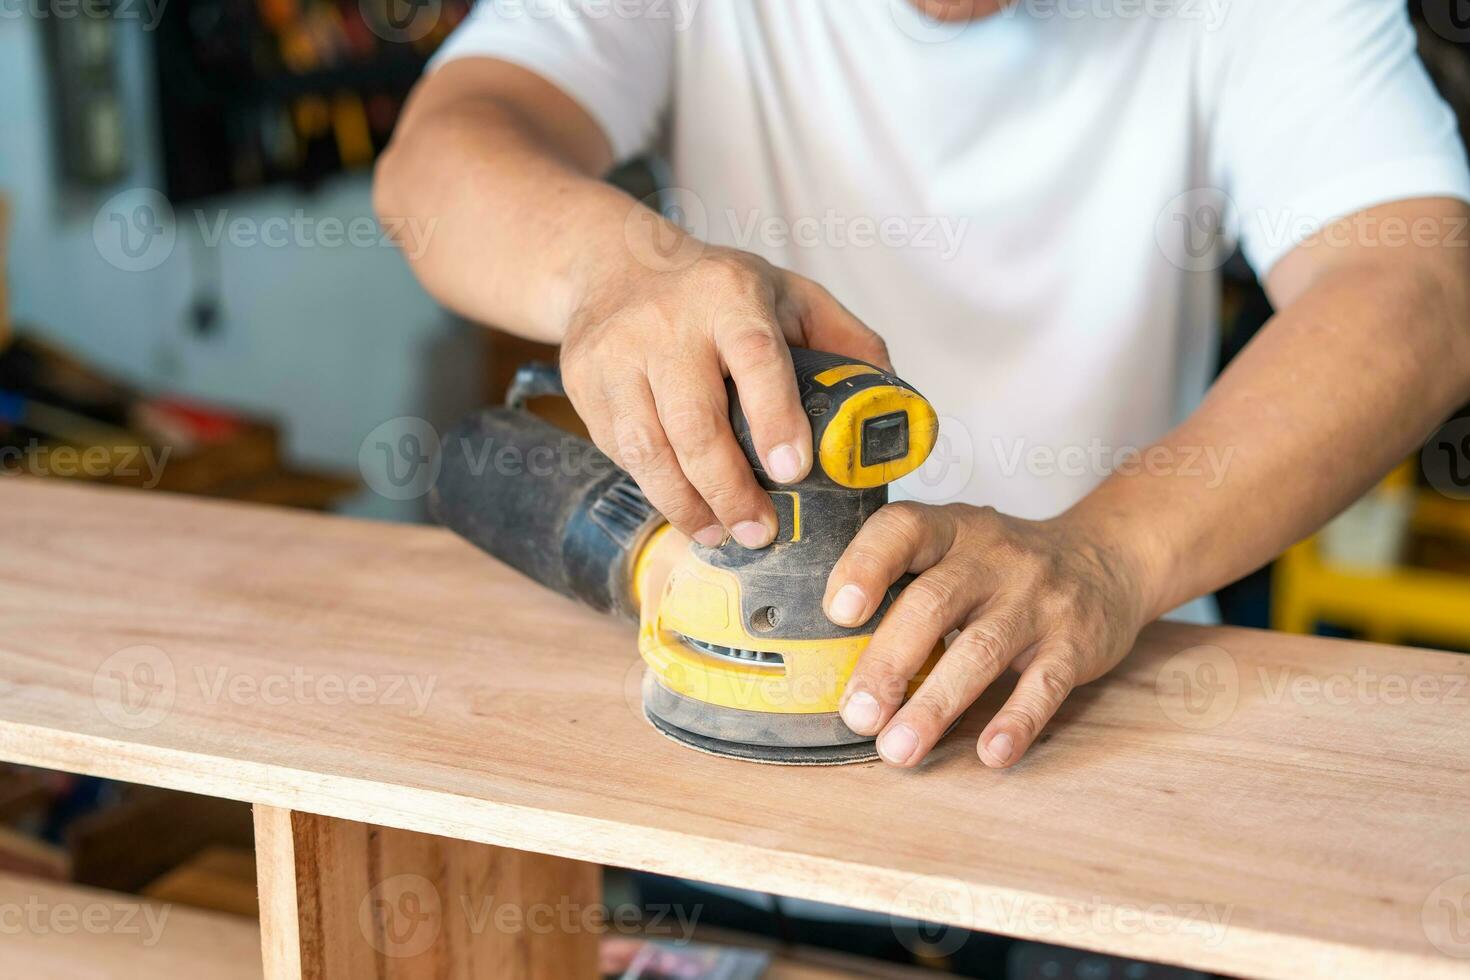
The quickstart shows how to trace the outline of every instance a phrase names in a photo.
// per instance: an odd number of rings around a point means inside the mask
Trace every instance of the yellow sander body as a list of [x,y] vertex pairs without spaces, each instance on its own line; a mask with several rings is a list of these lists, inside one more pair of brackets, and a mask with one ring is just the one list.
[[[814,463],[808,476],[795,485],[775,484],[764,471],[734,384],[727,386],[732,431],[776,511],[778,531],[771,546],[751,551],[730,540],[704,548],[671,529],[630,478],[590,444],[519,409],[523,398],[550,392],[560,384],[553,368],[531,368],[518,375],[509,406],[477,412],[450,432],[429,506],[438,519],[481,548],[541,583],[598,609],[638,620],[638,647],[647,666],[643,687],[644,712],[657,730],[694,748],[725,756],[779,764],[835,764],[876,759],[873,738],[849,731],[837,713],[844,687],[878,624],[906,581],[895,582],[868,623],[845,628],[828,621],[822,603],[830,572],[867,519],[888,501],[888,484],[920,468],[939,436],[933,407],[911,385],[872,365],[834,354],[792,349],[797,388],[812,431]],[[527,461],[512,473],[474,463],[507,456]]]
[[796,358],[799,389],[813,427],[815,462],[811,474],[795,487],[771,483],[761,468],[732,387],[732,420],[740,443],[776,506],[779,529],[773,545],[755,553],[729,541],[717,548],[703,548],[666,527],[655,532],[636,559],[632,573],[640,612],[639,649],[648,669],[644,687],[645,708],[651,722],[666,734],[706,751],[759,761],[792,764],[835,764],[876,759],[872,738],[851,733],[836,714],[846,683],[896,589],[869,622],[852,630],[828,622],[821,604],[829,572],[864,520],[887,500],[887,485],[921,467],[936,442],[938,421],[931,405],[909,386],[872,365],[803,351]]

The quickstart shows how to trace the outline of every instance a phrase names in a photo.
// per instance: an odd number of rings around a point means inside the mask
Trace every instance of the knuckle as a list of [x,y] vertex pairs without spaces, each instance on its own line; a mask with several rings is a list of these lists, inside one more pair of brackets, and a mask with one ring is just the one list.
[[657,437],[653,427],[642,420],[628,416],[620,416],[613,421],[613,438],[615,453],[625,468],[636,473],[656,472],[664,468],[668,460],[668,450],[663,440]]
[[594,358],[589,357],[582,345],[570,350],[564,349],[559,356],[558,363],[563,389],[570,399],[574,400],[592,393],[600,388],[603,371]]
[[1059,664],[1038,667],[1037,684],[1052,705],[1057,704],[1069,694],[1073,687],[1073,673],[1070,667]]
[[734,364],[754,366],[768,364],[774,359],[778,362],[784,351],[785,345],[783,340],[777,336],[773,329],[764,329],[749,327],[742,327],[731,334],[722,344],[727,362]]
[[885,362],[891,361],[890,353],[887,344],[880,335],[868,328],[863,327],[863,336],[869,349],[869,357],[875,360]]
[[684,440],[695,446],[708,446],[719,436],[722,420],[714,411],[711,406],[685,403],[671,408],[665,413],[663,418],[665,429],[672,438]]
[[905,666],[893,654],[871,650],[863,656],[858,673],[862,688],[870,692],[881,703],[896,704],[902,700],[907,691],[908,679]]
[[1030,742],[1039,734],[1045,722],[1046,715],[1044,709],[1037,703],[1028,699],[1020,699],[1008,709],[1006,713],[1013,727],[1020,733],[1024,742]]
[[883,553],[869,545],[854,544],[840,562],[841,573],[839,578],[869,585],[878,584],[885,586],[889,583],[881,581],[884,577],[889,563]]
[[994,531],[1000,524],[1000,513],[992,506],[986,505],[973,508],[970,512],[974,524],[981,529],[987,531]]
[[960,633],[946,655],[956,657],[977,672],[988,673],[999,673],[1004,667],[1010,653],[1008,637],[995,627],[975,625],[967,628]]
[[1084,605],[1084,591],[1080,584],[1072,580],[1064,579],[1054,583],[1047,588],[1047,592],[1041,604],[1049,616],[1056,620],[1070,620]]
[[913,619],[926,622],[940,619],[946,612],[951,596],[949,588],[931,577],[922,577],[910,583],[901,593],[902,605]]
[[698,277],[712,283],[744,283],[758,276],[761,263],[758,257],[750,253],[728,248],[708,250],[692,267],[692,272]]
[[1044,726],[1051,713],[1050,707],[1038,697],[1031,695],[1016,695],[1008,706],[1006,712],[1014,721],[1017,727],[1028,741],[1035,738]]
[[895,502],[887,505],[876,513],[873,519],[879,522],[879,528],[887,531],[909,544],[916,544],[921,538],[926,528],[927,523],[924,510],[917,505],[909,502]]
[[958,698],[950,686],[942,682],[932,682],[923,686],[904,706],[904,719],[918,729],[931,731],[945,724],[959,709]]
[[654,500],[650,493],[650,502],[654,503],[660,514],[676,527],[687,532],[696,531],[708,524],[709,519],[702,504],[690,494],[675,491],[663,497],[662,502]]
[[759,502],[748,492],[746,487],[727,477],[710,475],[707,467],[695,466],[689,476],[701,494],[719,514],[732,517],[745,517]]
[[744,279],[749,273],[747,265],[738,254],[725,250],[707,250],[690,268],[691,277],[702,281],[704,285],[730,283]]

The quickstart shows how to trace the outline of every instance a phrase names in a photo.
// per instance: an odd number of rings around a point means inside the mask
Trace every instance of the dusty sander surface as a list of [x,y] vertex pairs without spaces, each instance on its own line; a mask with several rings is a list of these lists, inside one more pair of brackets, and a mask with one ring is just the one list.
[[836,714],[806,715],[781,715],[719,707],[678,695],[659,684],[651,672],[646,672],[642,684],[644,716],[657,731],[680,744],[713,756],[774,765],[803,766],[831,766],[878,761],[874,738],[855,735]]
[[849,745],[799,748],[748,745],[720,740],[689,732],[672,725],[653,714],[645,707],[644,716],[657,731],[684,746],[709,755],[771,765],[802,766],[834,766],[879,761],[874,740]]

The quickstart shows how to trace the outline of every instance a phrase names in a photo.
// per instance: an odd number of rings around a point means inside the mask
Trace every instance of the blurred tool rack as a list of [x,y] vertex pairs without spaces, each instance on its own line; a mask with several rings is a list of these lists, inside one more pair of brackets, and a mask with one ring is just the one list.
[[406,96],[437,46],[468,12],[468,0],[176,0],[164,7],[154,40],[154,63],[167,195],[176,203],[282,182],[310,188],[335,173],[368,168],[388,140]]

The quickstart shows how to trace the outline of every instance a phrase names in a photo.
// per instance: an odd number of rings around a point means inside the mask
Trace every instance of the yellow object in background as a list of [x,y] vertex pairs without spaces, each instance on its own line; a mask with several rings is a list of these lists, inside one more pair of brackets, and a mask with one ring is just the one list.
[[[1346,564],[1332,561],[1332,550],[1322,547],[1329,532],[1324,531],[1292,547],[1276,562],[1272,577],[1272,628],[1302,634],[1312,633],[1320,621],[1360,631],[1367,640],[1399,644],[1411,640],[1470,648],[1470,577],[1441,571],[1403,566],[1394,560],[1372,568],[1370,563]],[[1470,532],[1470,507],[1415,486],[1413,461],[1398,466],[1367,498],[1391,513],[1401,502],[1405,509],[1403,529],[1431,526],[1460,533]],[[1374,533],[1370,521],[1363,533]]]

